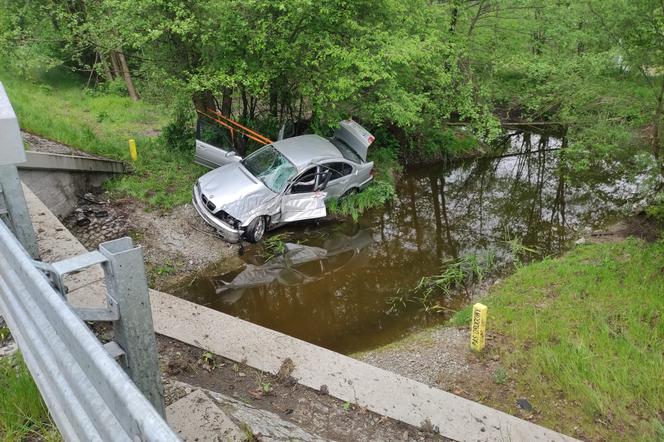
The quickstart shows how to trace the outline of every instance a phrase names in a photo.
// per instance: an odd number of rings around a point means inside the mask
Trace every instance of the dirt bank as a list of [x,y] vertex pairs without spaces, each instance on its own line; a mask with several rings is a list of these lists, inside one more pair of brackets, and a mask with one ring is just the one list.
[[70,216],[66,218],[64,223],[77,238],[90,250],[96,249],[101,242],[129,235],[143,247],[147,272],[152,286],[158,289],[170,286],[183,277],[199,271],[212,264],[225,260],[232,266],[237,259],[236,265],[240,265],[238,254],[239,247],[225,242],[208,226],[203,222],[191,204],[186,204],[168,212],[149,211],[143,204],[131,199],[111,199],[108,193],[97,195],[87,194],[81,196],[78,206]]
[[189,393],[170,380],[184,382],[192,386],[219,392],[259,408],[270,411],[306,430],[330,440],[347,441],[442,441],[449,440],[424,429],[420,429],[371,412],[359,406],[336,399],[320,391],[315,391],[297,384],[290,377],[287,369],[276,376],[260,372],[241,363],[234,362],[165,337],[159,336],[160,365],[164,379],[166,403],[170,404]]

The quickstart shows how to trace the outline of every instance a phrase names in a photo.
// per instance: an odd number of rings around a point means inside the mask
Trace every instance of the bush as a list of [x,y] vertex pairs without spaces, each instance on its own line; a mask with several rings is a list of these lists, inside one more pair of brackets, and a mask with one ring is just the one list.
[[162,130],[162,136],[165,143],[171,149],[182,152],[191,151],[195,145],[195,131],[191,123],[191,119],[188,112],[182,108],[175,111],[173,120],[166,125]]

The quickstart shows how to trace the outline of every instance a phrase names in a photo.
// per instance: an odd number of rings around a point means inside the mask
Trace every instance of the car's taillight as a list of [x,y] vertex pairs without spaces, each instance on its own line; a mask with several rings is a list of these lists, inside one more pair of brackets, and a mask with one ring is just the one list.
[[374,170],[373,165],[370,170],[370,173],[369,173],[372,178],[374,175]]

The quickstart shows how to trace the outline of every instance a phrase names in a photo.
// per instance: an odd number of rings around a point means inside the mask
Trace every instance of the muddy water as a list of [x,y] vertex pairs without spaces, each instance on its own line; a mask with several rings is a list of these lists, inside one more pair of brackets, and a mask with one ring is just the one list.
[[248,248],[243,258],[245,265],[235,269],[223,268],[194,278],[176,291],[178,295],[189,300],[343,353],[352,353],[392,342],[416,330],[442,322],[469,301],[466,291],[460,290],[452,296],[438,293],[438,313],[426,312],[420,302],[400,302],[418,283],[422,277],[440,273],[441,261],[471,255],[493,254],[497,268],[512,269],[514,260],[528,257],[515,255],[515,242],[539,252],[532,257],[560,254],[587,229],[596,227],[616,214],[617,204],[609,195],[621,194],[622,203],[633,198],[639,189],[621,182],[590,184],[582,180],[574,185],[568,183],[559,170],[560,140],[529,134],[514,133],[504,148],[505,157],[426,166],[409,169],[399,181],[397,199],[387,207],[367,214],[356,223],[321,222],[297,225],[277,230],[287,244],[280,250],[269,252],[259,245]]

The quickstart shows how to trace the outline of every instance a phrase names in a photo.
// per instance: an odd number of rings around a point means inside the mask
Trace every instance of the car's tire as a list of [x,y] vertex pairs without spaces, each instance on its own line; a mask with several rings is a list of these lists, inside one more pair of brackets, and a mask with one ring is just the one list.
[[245,231],[245,235],[246,240],[252,243],[259,242],[263,237],[265,233],[267,226],[267,222],[266,217],[262,216],[258,216],[248,225]]

